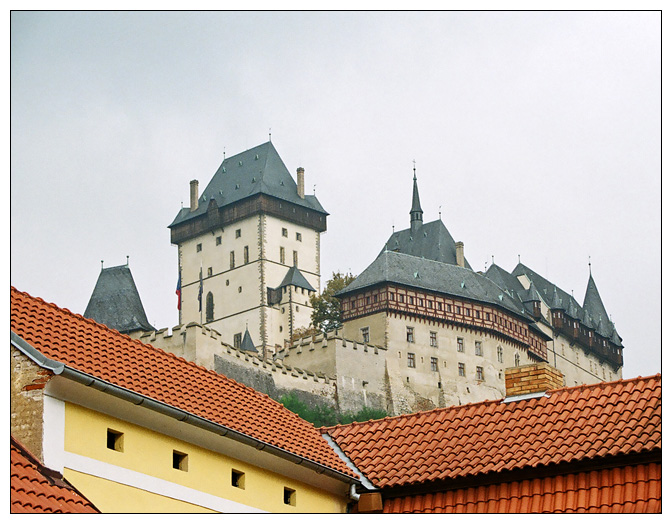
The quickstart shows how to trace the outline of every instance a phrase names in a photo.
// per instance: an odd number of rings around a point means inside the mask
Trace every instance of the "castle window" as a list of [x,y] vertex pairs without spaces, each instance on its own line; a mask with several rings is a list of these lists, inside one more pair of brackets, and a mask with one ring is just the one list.
[[249,248],[248,246],[244,246],[244,264],[248,264],[249,262]]
[[235,253],[236,252],[232,251],[230,253],[230,269],[234,269],[235,267]]
[[300,242],[302,241],[302,234],[300,232],[296,232],[296,240]]
[[123,433],[107,428],[107,448],[114,451],[123,452]]
[[285,505],[296,506],[296,491],[292,489],[285,487],[284,490],[283,501]]
[[240,238],[241,236],[241,229],[236,229],[235,232],[235,238]]
[[213,273],[212,268],[213,267],[208,267],[207,272],[207,276],[210,277],[211,277]]
[[242,293],[242,286],[239,286],[238,288],[238,292],[241,293]]
[[236,333],[238,334],[234,334],[233,341],[233,347],[239,349],[241,345],[242,339],[242,333]]
[[483,369],[481,366],[477,366],[476,369],[476,379],[480,381],[482,381],[484,380]]
[[430,367],[431,371],[438,371],[438,358],[436,357],[431,357],[430,362]]
[[503,350],[501,346],[498,346],[497,349],[497,358],[498,362],[503,363]]
[[[520,366],[520,357],[518,353],[516,353],[514,359],[514,366],[516,367]],[[577,359],[578,361],[578,358]]]
[[433,347],[438,347],[437,332],[430,331],[430,346]]
[[280,247],[280,262],[281,264],[285,264],[285,249],[284,247]]
[[460,362],[458,364],[458,375],[462,377],[465,377],[466,373],[465,372],[465,364]]
[[188,471],[188,455],[175,450],[173,450],[173,469],[184,471]]
[[201,252],[202,250],[202,244],[200,243],[199,242],[196,246],[196,250],[197,252]]
[[240,489],[245,489],[245,473],[237,470],[232,470],[231,485]]
[[395,296],[393,292],[390,292],[389,295],[391,301],[394,301],[395,300]]
[[480,319],[480,312],[477,310],[475,310],[474,313],[475,318]]
[[298,253],[297,251],[293,251],[293,265],[296,267],[298,267]]
[[212,322],[214,319],[214,298],[212,292],[208,292],[206,296],[206,322]]
[[414,342],[414,328],[412,327],[407,327],[406,330],[406,336],[407,342],[412,343]]
[[463,338],[457,338],[457,351],[460,352],[464,352],[464,342]]
[[490,313],[486,312],[485,317],[486,315],[486,321],[490,321]]
[[437,302],[437,309],[440,311],[444,310],[443,309],[443,303],[441,302]]
[[475,341],[475,355],[480,356],[484,355],[483,354],[482,347],[482,342],[480,341]]
[[414,368],[416,367],[415,360],[415,354],[413,353],[408,353],[407,356],[407,366],[410,368]]
[[461,310],[460,306],[456,306],[456,312],[457,314],[461,314]]
[[284,237],[288,237],[288,230],[286,228],[282,228],[282,236]]
[[216,239],[216,245],[221,245],[222,239],[222,237],[221,236],[217,236]]
[[409,297],[408,302],[410,305],[414,305],[414,297]]
[[361,328],[361,333],[363,342],[365,343],[369,343],[370,341],[370,336],[369,327],[363,327],[365,328]]

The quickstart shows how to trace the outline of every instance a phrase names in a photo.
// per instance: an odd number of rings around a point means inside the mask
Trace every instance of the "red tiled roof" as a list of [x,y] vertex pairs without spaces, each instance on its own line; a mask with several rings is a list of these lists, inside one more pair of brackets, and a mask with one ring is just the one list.
[[11,287],[11,330],[47,357],[77,370],[234,430],[352,477],[355,475],[336,454],[313,426],[269,397],[226,377],[147,344],[142,343],[96,322],[19,291]]
[[661,497],[662,489],[662,463],[650,463],[633,466],[619,467],[509,482],[438,492],[392,498],[385,500],[382,512],[389,513],[584,513],[659,513],[662,509]]
[[11,502],[10,511],[14,513],[98,513],[98,509],[79,493],[63,479],[61,475],[46,468],[15,439],[11,437],[10,450],[10,498]]
[[375,487],[382,488],[409,486],[427,482],[446,481],[490,473],[511,472],[522,468],[564,464],[585,459],[623,456],[628,454],[661,450],[661,375],[650,377],[616,381],[548,391],[549,396],[506,403],[497,400],[452,407],[324,429]]

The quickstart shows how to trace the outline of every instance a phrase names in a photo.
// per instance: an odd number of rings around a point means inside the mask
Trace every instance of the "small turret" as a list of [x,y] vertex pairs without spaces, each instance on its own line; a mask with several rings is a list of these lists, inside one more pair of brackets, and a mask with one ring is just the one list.
[[419,194],[417,184],[417,179],[415,173],[415,167],[414,169],[413,186],[412,207],[410,213],[410,217],[411,231],[415,231],[421,227],[423,223],[423,212],[420,203]]

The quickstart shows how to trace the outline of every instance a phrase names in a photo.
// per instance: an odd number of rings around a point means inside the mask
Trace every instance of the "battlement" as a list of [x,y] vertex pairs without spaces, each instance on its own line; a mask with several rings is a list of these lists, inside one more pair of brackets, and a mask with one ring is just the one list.
[[291,357],[296,357],[305,352],[311,352],[317,350],[325,350],[331,347],[335,348],[340,347],[356,351],[377,355],[381,352],[387,352],[386,348],[360,342],[344,338],[342,329],[340,329],[330,331],[325,334],[320,333],[316,335],[299,339],[289,346],[277,352],[274,357],[275,361]]
[[284,375],[283,380],[311,381],[331,385],[335,384],[336,379],[325,374],[284,364],[281,359],[264,359],[258,354],[241,350],[223,341],[220,333],[213,329],[195,322],[184,325],[177,325],[169,331],[167,327],[160,330],[130,333],[131,337],[179,356],[215,371],[215,355],[226,361],[232,362],[255,371],[264,371],[271,374]]

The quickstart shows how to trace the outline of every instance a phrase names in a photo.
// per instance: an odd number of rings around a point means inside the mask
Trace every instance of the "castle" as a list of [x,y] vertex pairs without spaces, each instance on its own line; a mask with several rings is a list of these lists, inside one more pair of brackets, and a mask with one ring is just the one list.
[[[546,361],[563,373],[566,386],[622,378],[623,344],[605,309],[591,272],[583,304],[520,262],[510,273],[493,263],[486,272],[473,271],[464,255],[464,243],[455,241],[441,220],[424,223],[417,178],[414,172],[409,228],[392,234],[375,260],[348,286],[339,293],[343,318],[342,329],[289,343],[297,329],[309,326],[311,319],[310,297],[320,290],[320,234],[326,230],[327,213],[314,195],[305,195],[305,170],[298,167],[295,182],[270,141],[224,160],[200,196],[196,179],[190,182],[190,207],[181,209],[170,225],[172,243],[178,246],[179,284],[179,323],[171,331],[150,329],[138,321],[134,330],[123,323],[128,334],[235,379],[275,398],[292,391],[309,404],[326,404],[342,411],[355,411],[365,406],[384,410],[391,415],[505,397],[504,369]],[[142,316],[135,304],[136,319]]]

